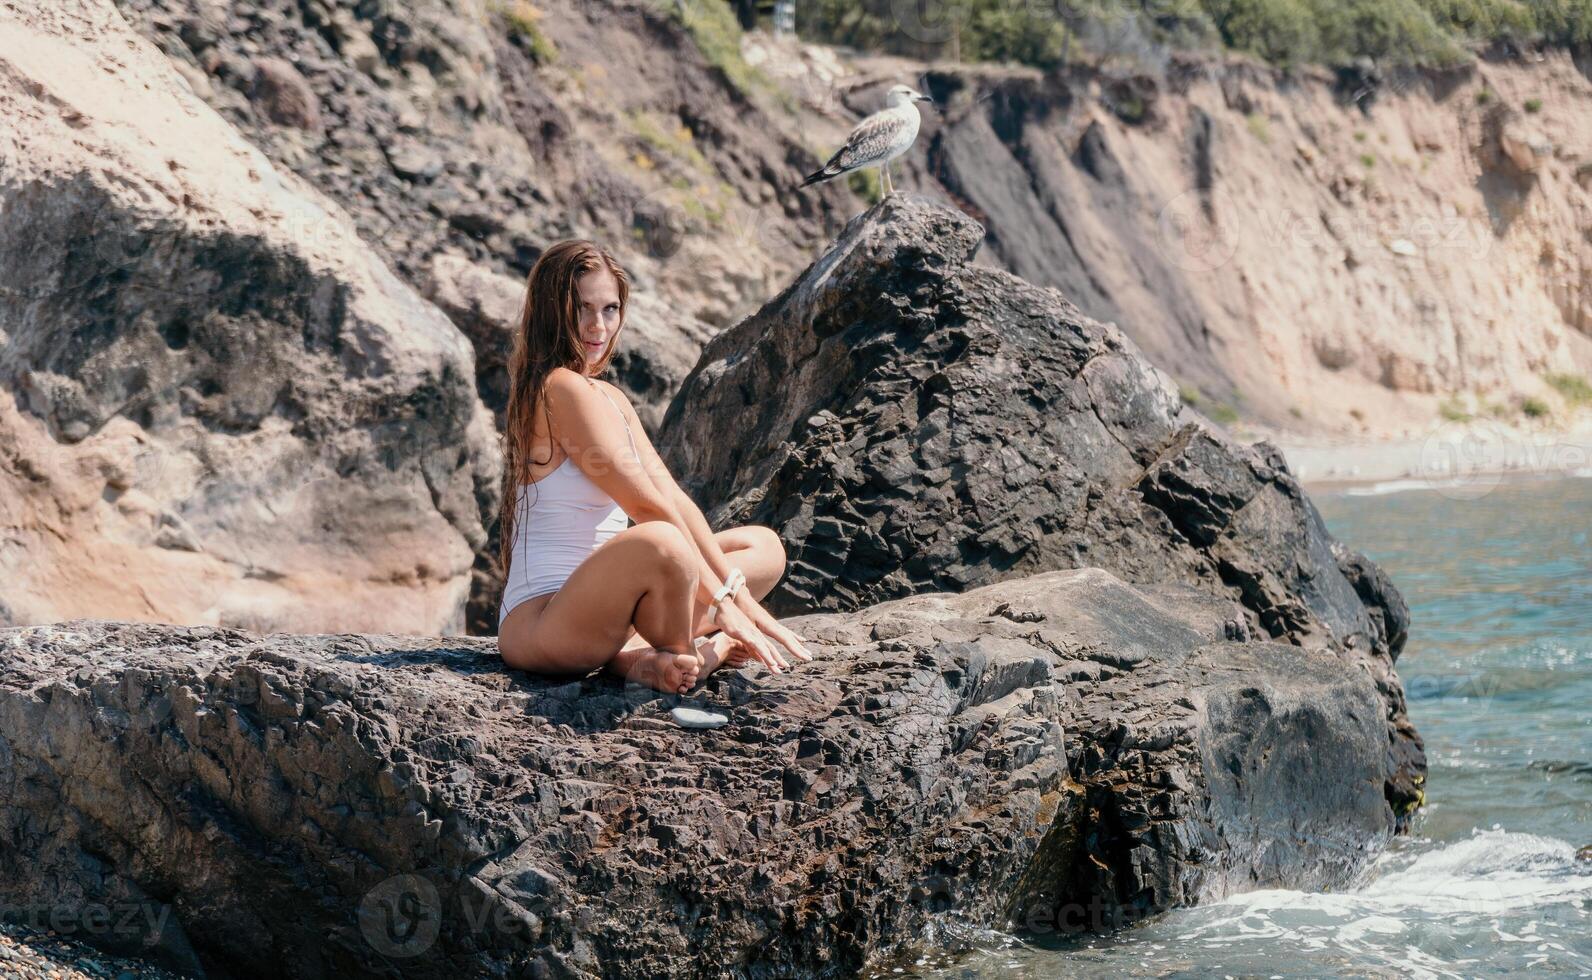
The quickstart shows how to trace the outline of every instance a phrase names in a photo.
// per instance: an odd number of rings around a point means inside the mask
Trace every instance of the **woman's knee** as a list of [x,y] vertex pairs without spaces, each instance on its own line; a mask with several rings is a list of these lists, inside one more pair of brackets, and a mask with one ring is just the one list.
[[780,535],[771,528],[760,525],[747,525],[739,530],[745,534],[750,545],[775,571],[776,577],[783,573],[788,558]]
[[770,528],[758,525],[747,525],[733,530],[737,546],[746,550],[741,552],[741,557],[731,561],[739,561],[746,573],[755,598],[761,601],[783,577],[786,568],[787,556],[783,543],[777,533]]
[[779,564],[783,567],[787,559],[786,551],[782,539],[776,531],[769,527],[758,525],[751,525],[752,529],[757,535],[760,548],[766,548],[777,560]]
[[694,554],[685,536],[676,525],[665,521],[649,521],[637,525],[628,532],[637,540],[644,555],[653,561],[658,569],[668,574],[686,575],[694,579],[697,574]]

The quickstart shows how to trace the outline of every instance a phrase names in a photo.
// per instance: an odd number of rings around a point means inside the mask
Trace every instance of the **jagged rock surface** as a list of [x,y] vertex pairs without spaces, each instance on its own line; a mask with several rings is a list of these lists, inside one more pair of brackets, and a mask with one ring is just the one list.
[[1115,326],[1088,319],[1060,293],[972,263],[984,230],[964,213],[903,193],[855,218],[832,248],[754,316],[715,337],[671,406],[660,435],[660,449],[718,526],[763,522],[779,531],[791,557],[790,570],[768,602],[780,612],[855,608],[917,591],[965,589],[1048,569],[1099,566],[1136,583],[1185,583],[1243,603],[1247,629],[1306,646],[1333,645],[1373,672],[1385,697],[1390,753],[1402,762],[1388,786],[1388,798],[1402,817],[1418,798],[1425,763],[1393,664],[1402,646],[1408,611],[1390,582],[1368,560],[1337,547],[1275,448],[1235,444],[1180,403],[1177,390]]
[[[645,308],[633,319],[616,383],[625,384],[646,417],[659,413],[699,353],[701,338],[767,296],[838,225],[847,195],[837,187],[799,195],[775,195],[820,161],[798,141],[802,127],[782,109],[730,79],[700,48],[671,6],[633,0],[540,0],[535,5],[479,0],[338,3],[325,0],[256,0],[244,6],[204,0],[116,0],[134,26],[173,59],[203,98],[283,170],[291,170],[347,208],[362,237],[406,282],[427,295],[457,288],[444,263],[462,263],[520,285],[542,249],[561,237],[590,237],[612,248],[634,278]],[[449,309],[485,364],[505,355],[497,330],[472,330],[475,314]]]
[[[1339,887],[1350,882],[1392,830],[1381,790],[1388,758],[1374,683],[1333,652],[1237,639],[1233,604],[1187,588],[1137,589],[1100,570],[1077,570],[793,621],[821,657],[783,676],[721,671],[700,690],[700,702],[730,715],[726,728],[694,733],[665,722],[666,699],[598,678],[561,684],[504,670],[489,641],[380,636],[296,636],[88,621],[0,631],[0,905],[74,907],[96,900],[145,911],[126,931],[96,933],[102,944],[153,948],[169,964],[247,977],[532,975],[771,976],[844,974],[916,937],[929,917],[950,910],[975,924],[1080,929],[1256,886]],[[165,922],[158,936],[135,925]]]
[[491,419],[476,396],[471,348],[447,318],[401,282],[361,243],[344,211],[295,176],[280,171],[199,100],[167,59],[133,32],[109,2],[70,0],[39,5],[0,2],[0,321],[0,623],[40,622],[86,615],[292,630],[358,629],[448,633],[463,630],[462,607],[498,492],[498,459]]

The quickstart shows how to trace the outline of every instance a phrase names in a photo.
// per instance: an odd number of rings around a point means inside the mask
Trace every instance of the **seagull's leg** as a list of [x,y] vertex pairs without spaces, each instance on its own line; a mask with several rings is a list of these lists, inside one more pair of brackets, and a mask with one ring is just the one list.
[[894,190],[890,172],[890,161],[885,161],[881,168],[882,179],[881,183],[884,190],[884,197],[893,196]]

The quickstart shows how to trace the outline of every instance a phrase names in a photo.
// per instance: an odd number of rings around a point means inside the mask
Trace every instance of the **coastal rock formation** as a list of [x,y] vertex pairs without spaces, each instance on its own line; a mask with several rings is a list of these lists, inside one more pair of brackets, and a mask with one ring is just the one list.
[[1371,680],[1334,652],[1244,639],[1236,605],[1189,588],[1135,588],[1100,570],[1073,570],[792,621],[820,656],[787,674],[722,670],[692,697],[731,718],[717,731],[686,731],[667,722],[669,698],[599,678],[558,683],[503,669],[489,640],[347,635],[298,636],[90,621],[0,631],[0,907],[59,909],[66,922],[95,903],[132,913],[85,935],[108,949],[148,951],[172,966],[252,977],[531,975],[808,976],[845,974],[915,938],[934,916],[1045,933],[1093,928],[1252,887],[1341,888],[1366,864],[1393,828],[1382,794],[1387,759],[1379,693]]
[[[289,630],[366,629],[443,634],[460,631],[473,562],[498,494],[497,450],[490,416],[476,397],[471,347],[445,316],[402,283],[364,246],[339,207],[261,155],[192,93],[189,83],[104,0],[64,0],[43,5],[0,3],[0,263],[0,622],[33,623],[88,615]],[[293,103],[290,84],[273,97]]]
[[1401,817],[1416,801],[1425,766],[1393,664],[1403,644],[1408,614],[1396,590],[1371,562],[1334,545],[1315,509],[1272,447],[1237,445],[1181,404],[1175,389],[1116,327],[1091,320],[1058,292],[971,262],[984,230],[966,214],[902,193],[853,220],[833,247],[757,314],[713,339],[672,405],[660,435],[660,450],[717,526],[762,522],[779,531],[791,558],[790,570],[767,603],[782,613],[852,609],[920,591],[964,589],[1055,568],[1098,566],[1137,583],[1185,583],[1242,604],[1244,630],[1310,647],[1327,645],[1345,651],[1377,678],[1386,702],[1390,752],[1403,762],[1387,790]]
[[[734,25],[711,23],[716,3],[693,3],[689,26],[674,5],[615,0],[407,0],[403,4],[265,0],[234,6],[206,0],[116,0],[134,27],[159,46],[210,105],[274,162],[345,206],[360,235],[405,282],[427,295],[453,288],[437,277],[439,260],[521,284],[541,250],[560,237],[589,237],[611,248],[633,277],[640,304],[617,375],[645,417],[660,415],[678,382],[695,362],[701,338],[741,315],[780,285],[849,213],[844,189],[776,195],[819,161],[770,87],[753,85],[732,44],[708,54],[693,32]],[[486,366],[507,353],[471,320],[449,309]],[[492,370],[482,367],[482,397],[493,405]]]

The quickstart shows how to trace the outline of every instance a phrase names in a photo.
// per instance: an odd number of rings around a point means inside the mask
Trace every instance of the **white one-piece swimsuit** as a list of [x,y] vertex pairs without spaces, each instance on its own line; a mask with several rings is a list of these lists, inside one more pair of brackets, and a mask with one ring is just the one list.
[[[585,559],[599,546],[627,527],[629,518],[625,511],[581,471],[568,457],[558,467],[534,483],[520,484],[516,501],[516,531],[499,614],[499,627],[516,605],[534,597],[557,591]],[[589,380],[607,398],[624,421],[632,452],[637,454],[628,419],[602,388]]]

